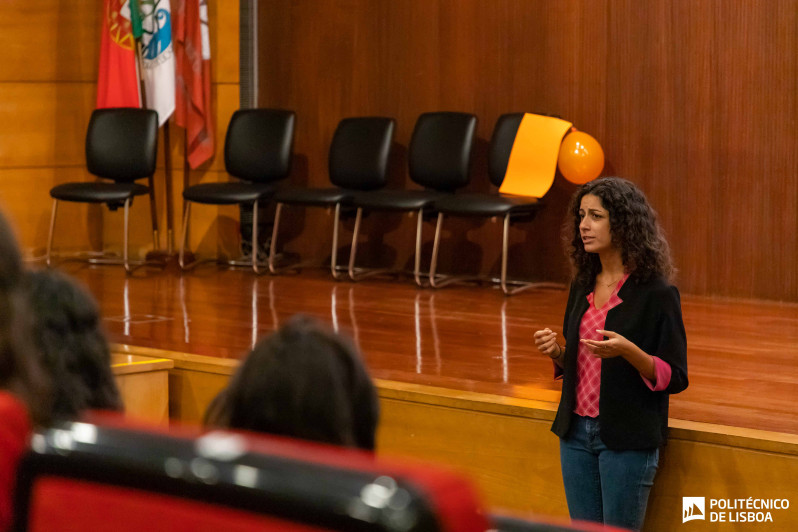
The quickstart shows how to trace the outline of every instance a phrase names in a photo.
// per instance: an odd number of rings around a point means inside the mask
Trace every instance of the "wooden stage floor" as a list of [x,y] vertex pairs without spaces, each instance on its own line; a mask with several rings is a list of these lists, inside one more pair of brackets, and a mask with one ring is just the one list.
[[[120,267],[96,267],[66,263],[61,268],[85,283],[100,303],[111,342],[232,359],[244,355],[256,339],[269,333],[297,312],[312,315],[353,337],[363,352],[373,378],[526,399],[557,402],[561,383],[552,379],[552,364],[533,347],[532,332],[546,326],[560,332],[567,290],[535,289],[508,298],[490,286],[460,285],[437,290],[417,289],[409,279],[336,282],[321,270],[306,270],[298,275],[256,277],[247,271],[219,269],[210,265],[182,275],[176,271],[142,270],[128,277]],[[690,388],[671,399],[671,418],[798,435],[798,305],[748,300],[723,300],[683,295],[683,312],[687,332]]]

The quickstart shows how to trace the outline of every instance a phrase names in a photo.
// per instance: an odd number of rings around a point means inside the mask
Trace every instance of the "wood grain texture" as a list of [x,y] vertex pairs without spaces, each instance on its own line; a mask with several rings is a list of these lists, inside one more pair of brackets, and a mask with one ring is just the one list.
[[12,82],[0,83],[0,97],[5,102],[0,108],[0,119],[4,125],[0,132],[0,162],[3,168],[37,168],[85,165],[85,136],[91,112],[94,108],[96,86],[92,83],[62,83],[52,82],[24,83]]
[[10,82],[96,82],[101,18],[101,3],[90,0],[39,0],[35,2],[26,2],[18,0],[4,0],[0,5],[0,47],[4,52],[0,62],[4,66],[0,70],[0,83]]
[[113,353],[111,360],[112,370],[119,390],[127,417],[162,424],[168,424],[169,420],[168,406],[169,402],[168,371],[175,366],[172,360],[164,358],[156,358],[134,355],[124,355]]
[[[568,518],[560,471],[557,438],[549,431],[557,402],[526,399],[378,379],[381,412],[376,451],[381,455],[434,462],[454,469],[470,478],[476,485],[484,503],[493,512],[508,512],[533,519],[537,516]],[[681,498],[686,493],[714,498],[746,498],[755,493],[756,497],[793,499],[797,494],[792,478],[798,463],[798,435],[670,419],[671,436],[662,458],[650,501],[644,531],[671,531],[680,524]],[[173,358],[177,369],[169,376],[173,393],[172,420],[198,424],[207,405],[226,382],[232,360],[126,345],[116,347],[121,352]],[[790,530],[798,524],[793,512],[774,512],[774,529]],[[714,524],[697,522],[690,525],[697,530],[715,530]]]
[[[561,384],[553,379],[551,362],[537,352],[532,341],[533,331],[547,327],[559,332],[568,292],[556,290],[534,290],[508,298],[491,287],[458,286],[439,290],[420,290],[407,280],[340,283],[317,271],[277,277],[256,277],[243,270],[221,270],[209,264],[189,274],[153,270],[126,277],[120,268],[88,268],[76,263],[63,266],[86,283],[100,302],[109,334],[115,343],[200,355],[233,362],[246,353],[254,343],[298,312],[319,318],[352,337],[360,347],[375,378],[515,399],[558,403]],[[798,308],[793,304],[683,296],[682,305],[687,336],[690,386],[685,392],[671,397],[670,416],[674,419],[798,435],[798,359],[794,356],[798,338]]]
[[[212,79],[215,84],[231,84],[237,86],[239,82],[239,0],[211,0],[208,2],[209,22],[211,37]],[[237,95],[234,101],[238,102]]]
[[[93,179],[85,171],[84,140],[90,114],[94,107],[99,56],[101,4],[94,0],[29,2],[10,0],[0,3],[0,42],[5,52],[0,60],[0,122],[5,125],[0,132],[0,197],[4,198],[8,214],[17,227],[21,244],[30,256],[40,255],[45,246],[51,206],[47,192],[53,186],[66,182]],[[217,115],[217,154],[221,154],[225,130],[229,117],[238,106],[238,0],[209,0],[214,111]],[[114,251],[121,250],[122,216],[99,209],[77,207],[78,230],[61,232],[59,240],[64,250],[87,249],[85,233],[91,234],[92,249],[104,248]],[[217,229],[216,210],[198,213],[192,244],[204,253],[215,253],[218,248],[237,252],[237,213]],[[183,156],[183,131],[173,126],[169,151],[171,155],[175,196],[174,238],[179,237],[182,220]],[[134,254],[143,255],[153,247],[149,210],[145,199],[131,211],[131,241]],[[156,190],[162,247],[167,248],[165,205],[164,142],[160,138]],[[222,156],[218,155],[192,176],[192,182],[216,178],[224,169]],[[32,187],[30,179],[37,181],[36,173],[42,176],[42,183]]]
[[125,374],[115,377],[123,401],[126,417],[165,425],[169,424],[169,374],[167,369],[153,371]]
[[[297,153],[307,160],[308,173],[293,176],[298,183],[325,185],[327,150],[334,127],[343,116],[385,115],[397,118],[397,161],[392,167],[392,184],[409,187],[404,169],[412,127],[419,113],[435,110],[473,111],[480,119],[473,163],[473,189],[486,190],[486,145],[497,117],[504,112],[525,111],[558,114],[598,139],[606,154],[605,175],[621,175],[638,183],[658,211],[672,247],[684,293],[798,301],[798,240],[790,237],[798,225],[798,128],[798,55],[798,11],[795,0],[760,3],[712,0],[690,2],[607,0],[558,3],[517,0],[449,0],[389,2],[265,0],[260,7],[260,101],[263,106],[291,108],[298,112]],[[511,270],[526,278],[563,281],[567,275],[558,239],[567,199],[576,187],[559,176],[545,199],[547,206],[536,220],[512,230]],[[461,222],[444,235],[442,269],[494,272],[499,268],[494,229],[491,223]],[[391,218],[372,231],[372,246],[385,245],[374,260],[407,267],[412,253],[413,221]],[[314,211],[308,210],[303,230],[288,241],[287,248],[312,257],[324,257],[326,242],[310,238],[326,221]]]
[[[487,412],[478,393],[466,394],[468,399],[451,399],[451,393],[421,392],[425,387],[417,385],[397,398],[394,390],[384,388],[380,385],[382,415],[378,438],[378,453],[433,461],[457,469],[476,483],[486,504],[494,512],[507,512],[521,516],[568,516],[559,464],[559,451],[556,437],[550,433],[550,422],[553,412],[547,408],[495,405]],[[690,429],[673,430],[668,446],[664,448],[658,472],[650,498],[644,530],[648,532],[676,530],[681,523],[681,498],[687,494],[711,498],[794,498],[797,494],[792,478],[798,463],[798,440],[796,436],[770,433],[733,428],[691,423]],[[798,525],[795,513],[790,511],[773,511],[774,529],[789,530]],[[691,527],[701,531],[722,529],[708,521],[692,523]]]
[[[189,275],[166,273],[125,277],[117,268],[78,268],[71,270],[99,299],[116,352],[171,359],[176,367],[170,371],[170,415],[173,420],[198,424],[212,398],[226,385],[243,352],[298,311],[319,318],[352,337],[361,349],[378,388],[382,411],[377,441],[379,454],[431,461],[454,468],[472,479],[490,510],[565,518],[567,511],[559,467],[557,440],[550,430],[560,392],[549,361],[535,352],[530,336],[534,329],[550,325],[555,331],[565,304],[565,292],[539,289],[508,299],[491,288],[459,287],[436,291],[418,290],[408,281],[373,281],[356,284],[336,282],[315,272],[272,278],[257,278],[246,272],[202,268]],[[682,301],[689,344],[690,389],[671,398],[670,436],[651,496],[645,532],[678,529],[683,495],[716,498],[796,498],[793,476],[798,464],[798,418],[795,413],[798,370],[792,348],[798,340],[796,305],[687,296]],[[774,530],[791,530],[798,525],[795,512],[774,513]],[[696,530],[717,530],[713,523],[691,523]]]
[[[2,184],[0,188],[0,208],[5,216],[14,222],[18,235],[18,240],[25,249],[28,256],[40,256],[44,254],[49,228],[52,200],[49,194],[50,188],[62,182],[91,180],[84,166],[70,167],[12,168],[0,169]],[[98,205],[70,203],[59,208],[60,218],[66,224],[57,226],[54,241],[57,250],[68,252],[90,249],[98,249],[103,245],[102,224],[103,211]]]

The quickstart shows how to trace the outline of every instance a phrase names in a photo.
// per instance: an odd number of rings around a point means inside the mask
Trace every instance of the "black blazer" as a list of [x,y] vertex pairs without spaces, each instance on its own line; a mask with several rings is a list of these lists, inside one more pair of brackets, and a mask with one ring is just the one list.
[[[682,319],[679,291],[662,278],[641,282],[631,275],[617,293],[623,302],[609,311],[604,329],[619,333],[634,343],[649,355],[657,356],[670,365],[673,372],[666,391],[653,392],[648,388],[637,370],[621,356],[602,360],[599,406],[600,436],[607,448],[618,450],[649,449],[663,444],[667,435],[668,405],[669,394],[678,393],[687,388],[686,335]],[[563,327],[566,346],[563,363],[563,389],[557,414],[551,430],[563,439],[568,434],[576,402],[577,356],[580,322],[589,305],[586,297],[593,289],[573,283],[571,287]]]

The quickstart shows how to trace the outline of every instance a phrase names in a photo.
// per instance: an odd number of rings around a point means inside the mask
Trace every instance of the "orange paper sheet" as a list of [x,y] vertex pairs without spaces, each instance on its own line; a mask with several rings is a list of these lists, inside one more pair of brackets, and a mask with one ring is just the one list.
[[523,118],[517,132],[510,156],[506,173],[499,191],[505,194],[543,198],[554,182],[559,150],[563,137],[573,123],[561,119],[526,113]]

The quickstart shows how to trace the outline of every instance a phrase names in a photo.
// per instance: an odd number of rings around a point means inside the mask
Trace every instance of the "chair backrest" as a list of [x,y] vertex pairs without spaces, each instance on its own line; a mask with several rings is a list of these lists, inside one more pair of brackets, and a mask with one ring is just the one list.
[[240,179],[255,182],[270,182],[286,178],[290,171],[292,158],[295,127],[295,115],[294,111],[275,109],[241,109],[234,112],[227,129],[225,142],[224,157],[226,171],[231,175]]
[[88,171],[96,176],[113,180],[117,182],[131,182],[137,179],[151,176],[155,172],[157,155],[158,129],[158,116],[155,110],[132,108],[107,108],[94,110],[91,116],[87,132],[85,150]]
[[394,119],[383,117],[351,117],[342,119],[338,124],[331,143],[329,154],[329,173],[331,182],[340,188],[360,190],[373,190],[385,186],[389,157],[394,135],[395,123]]
[[509,113],[501,115],[497,120],[491,138],[488,157],[488,173],[491,183],[498,187],[502,184],[507,170],[510,156],[514,143],[517,132],[525,113]]
[[458,477],[432,468],[389,464],[366,453],[274,437],[218,431],[199,436],[172,428],[169,432],[128,428],[125,422],[96,421],[67,423],[34,435],[30,451],[20,465],[15,500],[15,530],[57,530],[65,526],[72,530],[111,529],[122,532],[146,529],[211,531],[300,530],[428,531],[481,532],[489,528],[469,485]]
[[420,115],[415,125],[409,148],[409,175],[414,182],[428,188],[444,191],[452,191],[468,184],[470,179],[469,166],[473,142],[476,131],[477,119],[474,114],[454,112],[433,112]]

